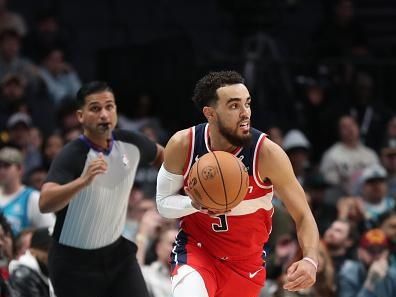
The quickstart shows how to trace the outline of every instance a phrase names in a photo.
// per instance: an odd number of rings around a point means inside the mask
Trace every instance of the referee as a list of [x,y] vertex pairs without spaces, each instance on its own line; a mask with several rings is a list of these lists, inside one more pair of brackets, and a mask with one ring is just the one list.
[[105,82],[90,82],[82,87],[77,94],[77,102],[79,106],[77,117],[83,128],[83,135],[66,145],[51,165],[46,182],[42,188],[39,204],[41,212],[56,212],[57,216],[53,237],[54,241],[49,253],[49,266],[50,278],[57,297],[129,297],[133,296],[142,297],[149,296],[136,257],[136,245],[121,236],[125,224],[128,199],[138,165],[148,163],[159,167],[163,159],[163,148],[140,134],[116,129],[117,117],[116,103],[112,89]]

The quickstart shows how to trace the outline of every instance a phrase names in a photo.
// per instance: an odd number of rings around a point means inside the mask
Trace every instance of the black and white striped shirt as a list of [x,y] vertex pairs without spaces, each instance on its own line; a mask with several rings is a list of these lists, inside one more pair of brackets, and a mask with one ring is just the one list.
[[[154,160],[157,152],[156,144],[140,134],[123,130],[114,130],[111,147],[107,153],[103,153],[104,158],[108,165],[107,172],[94,178],[91,184],[84,188],[74,196],[68,205],[57,213],[57,218],[54,231],[54,237],[59,243],[69,246],[85,249],[94,249],[106,246],[114,242],[122,233],[125,223],[129,194],[133,184],[137,167],[141,163],[148,163]],[[66,184],[81,176],[87,169],[89,164],[98,157],[99,153],[86,137],[82,136],[65,146],[61,152],[52,163],[46,181],[61,184]]]

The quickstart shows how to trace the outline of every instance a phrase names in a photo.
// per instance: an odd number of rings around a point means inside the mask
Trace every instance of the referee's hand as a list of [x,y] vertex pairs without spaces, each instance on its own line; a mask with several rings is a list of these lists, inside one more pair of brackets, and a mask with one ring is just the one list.
[[82,177],[85,185],[89,185],[92,181],[96,175],[106,173],[107,169],[107,165],[106,161],[105,161],[102,153],[99,153],[98,158],[95,159],[89,164],[87,169],[85,173]]

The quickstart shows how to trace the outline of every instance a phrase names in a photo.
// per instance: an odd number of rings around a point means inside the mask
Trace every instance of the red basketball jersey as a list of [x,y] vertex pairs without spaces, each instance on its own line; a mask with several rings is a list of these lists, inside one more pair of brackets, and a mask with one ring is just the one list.
[[[181,218],[181,229],[176,240],[172,255],[172,266],[188,263],[187,254],[185,247],[190,243],[203,249],[211,255],[217,258],[230,261],[251,260],[255,262],[263,257],[264,245],[267,241],[272,228],[272,222],[273,208],[272,204],[273,186],[260,180],[257,167],[259,150],[266,138],[266,134],[252,128],[252,142],[250,146],[238,148],[234,153],[244,164],[248,170],[249,176],[249,185],[248,192],[244,200],[229,213],[216,217],[212,217],[198,212]],[[210,152],[208,124],[201,124],[190,129],[190,147],[184,170],[184,179],[186,184],[189,171],[193,163],[197,161],[200,156]]]

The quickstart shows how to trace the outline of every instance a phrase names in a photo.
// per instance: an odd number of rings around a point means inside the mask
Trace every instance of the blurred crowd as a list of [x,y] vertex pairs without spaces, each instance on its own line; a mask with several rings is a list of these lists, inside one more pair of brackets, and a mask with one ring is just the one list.
[[[303,187],[317,222],[322,239],[317,283],[307,291],[291,293],[281,289],[288,265],[301,256],[293,224],[282,203],[275,196],[273,203],[276,210],[273,219],[273,229],[270,241],[266,246],[268,279],[261,297],[293,296],[332,297],[375,296],[396,296],[396,113],[384,98],[378,98],[380,84],[369,69],[356,62],[373,56],[363,27],[354,16],[353,1],[339,0],[329,8],[329,16],[312,36],[312,55],[318,61],[324,58],[343,58],[345,63],[338,67],[324,63],[314,63],[310,73],[293,77],[296,84],[293,99],[288,94],[288,76],[278,56],[279,50],[274,40],[267,34],[256,34],[246,43],[244,63],[237,67],[244,75],[253,97],[253,125],[261,129],[285,150],[291,161],[295,174]],[[80,127],[75,114],[74,96],[81,85],[80,76],[68,59],[73,39],[62,26],[53,12],[41,13],[36,19],[32,27],[28,27],[22,15],[8,9],[7,0],[0,0],[0,211],[0,273],[1,277],[0,296],[50,296],[47,262],[50,231],[55,219],[54,214],[41,214],[38,208],[39,193],[52,160],[67,143],[80,135]],[[156,179],[157,172],[151,167],[139,167],[135,185],[131,190],[124,236],[136,242],[139,248],[138,256],[150,293],[154,297],[171,297],[168,261],[178,226],[177,220],[166,220],[157,213],[155,203]],[[142,94],[134,100],[135,109],[132,118],[119,110],[119,127],[139,131],[154,141],[165,144],[174,127],[162,121],[161,113],[153,113],[153,98],[148,94]]]

